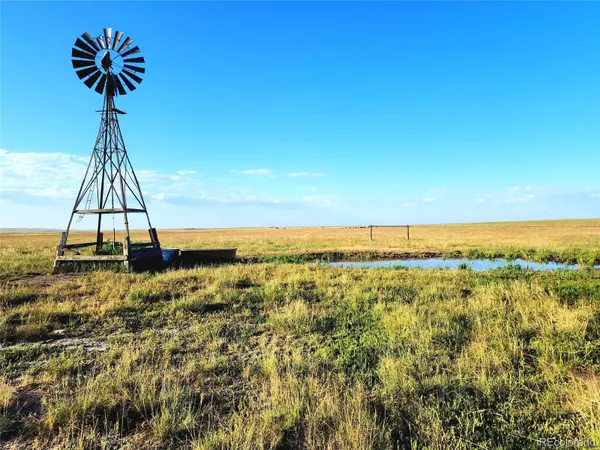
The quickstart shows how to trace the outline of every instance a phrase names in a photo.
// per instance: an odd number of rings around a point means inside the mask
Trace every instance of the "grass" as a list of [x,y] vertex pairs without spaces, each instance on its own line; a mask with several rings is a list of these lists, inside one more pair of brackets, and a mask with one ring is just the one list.
[[[165,248],[173,247],[188,248],[238,248],[238,256],[264,262],[302,262],[320,260],[387,258],[414,256],[443,255],[451,256],[464,255],[470,258],[503,256],[541,261],[600,263],[600,219],[453,225],[421,225],[411,226],[411,239],[407,242],[404,228],[374,228],[374,241],[369,241],[369,228],[351,227],[276,228],[207,229],[201,230],[160,230],[161,245]],[[55,255],[55,248],[59,240],[59,233],[0,233],[0,276],[18,273],[50,273]],[[69,243],[93,241],[95,236],[92,232],[73,232],[70,237]],[[132,241],[147,241],[147,231],[133,232]]]
[[122,245],[113,243],[109,238],[108,241],[103,243],[102,247],[96,250],[96,249],[92,250],[93,255],[123,255],[123,249]]
[[[467,270],[418,270],[334,268],[275,258],[268,262],[135,274],[95,271],[88,273],[48,275],[45,259],[27,260],[29,250],[44,255],[52,240],[41,234],[30,241],[13,235],[1,254],[24,255],[5,268],[0,287],[0,439],[10,448],[155,448],[244,449],[540,448],[543,438],[600,440],[600,275],[597,270],[531,272],[514,266],[485,272]],[[419,240],[417,226],[410,245],[388,235],[387,246],[368,242],[341,235],[339,248],[335,246],[336,230],[325,229],[323,238],[314,230],[272,230],[286,233],[271,248],[267,231],[233,230],[219,242],[225,246],[241,244],[242,255],[263,258],[293,254],[296,244],[286,238],[307,233],[305,254],[324,252],[474,252],[490,238],[468,236],[469,244]],[[512,230],[522,225],[482,225],[488,234],[497,231],[498,239],[490,252],[511,246],[529,254],[573,254],[576,258],[598,250],[598,245],[586,247],[584,224],[548,224],[535,241],[511,242]],[[169,246],[205,246],[218,232],[164,232]],[[241,243],[243,234],[256,233],[258,242]],[[567,243],[554,241],[552,237],[561,232]]]

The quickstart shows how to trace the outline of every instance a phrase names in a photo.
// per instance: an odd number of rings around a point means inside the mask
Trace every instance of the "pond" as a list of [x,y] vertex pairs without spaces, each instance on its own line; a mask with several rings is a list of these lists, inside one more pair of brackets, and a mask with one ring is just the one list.
[[[429,269],[455,269],[467,267],[476,271],[481,271],[519,265],[522,269],[539,271],[542,270],[574,270],[579,269],[579,265],[574,265],[551,262],[541,263],[529,261],[522,259],[508,260],[500,258],[492,259],[478,259],[456,258],[452,259],[434,258],[429,259],[415,259],[359,262],[337,262],[324,264],[327,266],[334,267],[369,268],[390,267],[420,268]],[[600,268],[598,265],[594,268]]]

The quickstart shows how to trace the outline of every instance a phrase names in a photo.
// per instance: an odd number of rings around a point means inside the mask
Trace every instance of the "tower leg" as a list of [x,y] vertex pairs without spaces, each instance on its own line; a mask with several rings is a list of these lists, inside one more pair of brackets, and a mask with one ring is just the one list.
[[101,222],[102,214],[98,214],[98,222],[96,240],[96,250],[98,251],[102,248],[103,242],[103,235],[101,231]]
[[53,271],[55,274],[60,266],[60,262],[57,258],[64,255],[64,247],[66,244],[66,242],[68,234],[67,232],[63,232],[62,231],[61,236],[59,243],[56,248],[56,257],[54,262]]
[[130,270],[130,238],[128,233],[123,239],[123,251],[124,255],[126,258],[123,262],[125,272],[129,272]]
[[[103,150],[103,162],[101,179],[100,194],[98,198],[98,208],[101,209],[104,207],[104,189],[106,173],[107,157],[107,153],[111,151],[108,146],[110,129],[110,120],[111,106],[110,102],[112,98],[108,95],[105,95],[104,102],[103,120],[104,124],[103,137],[104,141]],[[96,243],[97,251],[100,251],[102,245],[101,240],[101,228],[102,214],[98,214],[98,222]]]

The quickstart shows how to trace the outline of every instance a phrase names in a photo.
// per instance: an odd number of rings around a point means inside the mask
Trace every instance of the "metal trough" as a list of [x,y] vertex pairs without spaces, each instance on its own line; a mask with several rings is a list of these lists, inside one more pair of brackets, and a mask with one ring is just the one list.
[[173,264],[178,261],[179,257],[179,250],[178,248],[174,248],[164,249],[163,247],[162,251],[162,255],[164,263],[166,266]]
[[213,263],[233,262],[236,258],[237,248],[227,248],[225,249],[180,249],[180,257],[179,259],[182,266],[192,266],[200,264]]

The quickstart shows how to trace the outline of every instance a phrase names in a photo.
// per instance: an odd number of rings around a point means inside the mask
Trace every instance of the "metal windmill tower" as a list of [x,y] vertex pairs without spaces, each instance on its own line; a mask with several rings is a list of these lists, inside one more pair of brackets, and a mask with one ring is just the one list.
[[[152,228],[141,188],[126,150],[118,119],[124,112],[115,107],[115,97],[135,90],[142,81],[141,75],[145,73],[144,59],[138,46],[133,46],[133,40],[118,30],[113,37],[111,28],[105,28],[103,34],[94,38],[87,32],[77,39],[72,50],[72,63],[77,75],[87,87],[103,95],[103,102],[99,132],[65,232],[63,232],[57,250],[55,269],[63,262],[122,261],[127,271],[131,261],[160,257],[161,249],[156,230]],[[68,244],[69,231],[74,219],[78,222],[88,215],[97,216],[95,242]],[[150,242],[131,244],[128,215],[133,213],[145,214],[148,224]],[[102,220],[105,215],[111,215],[113,220],[112,250],[106,254],[102,230]],[[125,233],[122,243],[115,243],[114,215],[122,215]],[[78,249],[96,246],[92,255],[80,255]],[[120,247],[124,250],[122,255],[115,254]],[[66,256],[67,251],[77,254]]]

